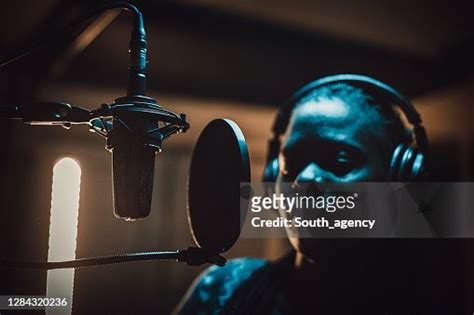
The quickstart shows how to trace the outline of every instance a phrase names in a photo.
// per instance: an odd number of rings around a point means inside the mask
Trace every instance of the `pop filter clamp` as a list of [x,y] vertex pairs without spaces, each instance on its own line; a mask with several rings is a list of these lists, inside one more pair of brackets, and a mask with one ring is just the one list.
[[[53,40],[63,37],[86,21],[107,10],[114,9],[124,9],[129,11],[135,16],[129,49],[128,87],[126,96],[117,99],[111,104],[103,104],[100,108],[91,111],[65,103],[42,102],[21,106],[0,106],[0,119],[21,119],[25,124],[36,125],[61,126],[68,129],[75,125],[88,125],[90,130],[102,136],[107,139],[106,149],[113,150],[114,146],[114,127],[127,128],[138,143],[148,146],[160,153],[163,140],[176,133],[185,132],[189,127],[185,114],[178,114],[163,108],[152,98],[146,96],[146,72],[147,60],[146,56],[147,44],[144,24],[142,14],[138,8],[128,3],[117,2],[104,5],[89,12],[74,22],[59,35],[26,51],[20,52],[0,60],[0,67],[7,65],[41,48]],[[210,263],[222,266],[226,263],[226,259],[218,252],[204,248],[189,247],[185,250],[135,253],[77,259],[68,261],[47,262],[43,261],[19,261],[0,259],[0,267],[27,269],[39,269],[46,270],[53,269],[89,267],[139,261],[172,260],[194,266]],[[145,119],[148,125],[154,125],[153,128],[145,129],[132,123],[140,119]]]

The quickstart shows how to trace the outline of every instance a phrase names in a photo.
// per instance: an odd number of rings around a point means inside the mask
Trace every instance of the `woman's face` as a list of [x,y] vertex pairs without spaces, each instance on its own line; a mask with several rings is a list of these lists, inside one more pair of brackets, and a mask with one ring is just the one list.
[[341,182],[381,181],[385,179],[387,165],[385,148],[387,147],[380,116],[373,115],[368,117],[366,113],[359,111],[360,106],[352,106],[337,98],[330,99],[321,98],[316,101],[311,101],[298,105],[293,112],[288,128],[283,138],[279,159],[281,181],[288,182]]
[[[385,181],[388,163],[387,158],[388,143],[383,126],[383,119],[375,112],[362,111],[360,106],[348,104],[338,98],[321,98],[298,105],[293,112],[287,130],[283,136],[279,159],[280,172],[275,185],[280,186],[282,182],[301,183],[318,183],[329,182],[336,183]],[[319,254],[326,255],[324,247],[333,248],[337,243],[337,247],[350,249],[355,241],[350,239],[328,240],[292,237],[290,241],[294,247],[305,255],[315,259]],[[276,187],[281,192],[283,187]]]

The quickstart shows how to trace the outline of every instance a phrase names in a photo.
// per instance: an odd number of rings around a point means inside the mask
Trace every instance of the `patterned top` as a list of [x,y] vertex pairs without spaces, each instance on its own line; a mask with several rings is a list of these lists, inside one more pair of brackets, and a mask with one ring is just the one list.
[[[262,305],[257,306],[265,300],[267,301],[264,313],[269,314],[283,314],[287,308],[286,300],[280,289],[276,292],[269,290],[258,290],[258,287],[267,287],[262,276],[276,264],[263,260],[252,258],[241,258],[228,261],[224,267],[213,266],[204,271],[195,281],[191,286],[174,313],[179,315],[196,314],[249,314],[249,312],[255,312],[262,313]],[[272,292],[270,297],[259,296],[264,292]]]

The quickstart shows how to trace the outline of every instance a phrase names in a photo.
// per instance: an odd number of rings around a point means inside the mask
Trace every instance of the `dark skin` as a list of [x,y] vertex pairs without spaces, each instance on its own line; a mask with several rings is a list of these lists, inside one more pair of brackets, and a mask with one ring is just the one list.
[[[389,311],[412,311],[415,304],[424,300],[419,296],[426,292],[432,292],[427,297],[434,296],[433,289],[441,283],[430,276],[430,271],[438,274],[435,268],[420,268],[420,266],[432,266],[433,252],[439,252],[442,245],[420,240],[376,239],[324,239],[291,237],[290,242],[297,252],[295,264],[295,272],[290,276],[285,292],[292,309],[300,312],[311,309],[316,310],[322,314],[383,313]],[[357,106],[346,104],[343,100],[336,98],[320,98],[298,105],[294,110],[288,127],[282,138],[282,144],[279,157],[280,173],[277,179],[277,191],[281,182],[333,182],[337,183],[356,182],[384,181],[387,173],[388,161],[394,146],[389,143],[383,129],[383,119],[378,115],[373,113],[369,115]],[[450,244],[442,248],[456,252]]]

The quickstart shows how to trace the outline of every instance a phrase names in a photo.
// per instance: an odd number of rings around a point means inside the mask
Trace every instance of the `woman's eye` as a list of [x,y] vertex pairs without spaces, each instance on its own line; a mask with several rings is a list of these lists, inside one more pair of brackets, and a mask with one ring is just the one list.
[[347,151],[339,151],[334,159],[333,170],[335,174],[340,176],[349,173],[355,166],[355,164],[353,158],[349,155]]

